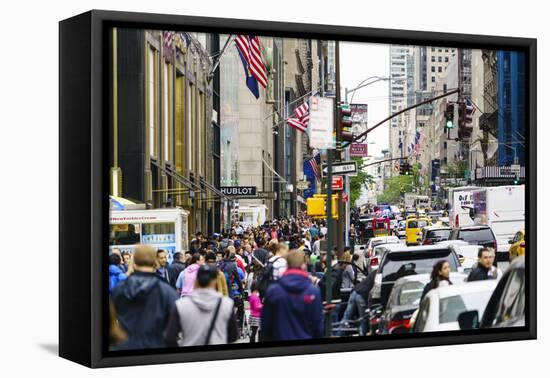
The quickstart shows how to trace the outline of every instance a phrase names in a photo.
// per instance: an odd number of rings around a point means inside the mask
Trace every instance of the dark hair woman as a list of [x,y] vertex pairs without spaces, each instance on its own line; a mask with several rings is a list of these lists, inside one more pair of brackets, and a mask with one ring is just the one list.
[[431,276],[431,280],[425,286],[421,297],[421,301],[430,290],[437,288],[441,286],[453,285],[449,278],[450,274],[450,267],[449,263],[445,260],[441,260],[434,264]]

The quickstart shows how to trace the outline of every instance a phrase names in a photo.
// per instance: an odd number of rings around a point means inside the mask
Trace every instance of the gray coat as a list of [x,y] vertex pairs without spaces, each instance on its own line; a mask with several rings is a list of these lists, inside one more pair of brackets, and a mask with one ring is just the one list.
[[235,318],[233,314],[233,300],[223,296],[214,289],[197,288],[189,295],[178,299],[175,304],[175,310],[172,315],[166,331],[166,339],[168,346],[182,346],[205,345],[207,334],[211,324],[217,304],[221,298],[222,301],[208,345],[219,344],[226,344],[235,341],[237,335]]

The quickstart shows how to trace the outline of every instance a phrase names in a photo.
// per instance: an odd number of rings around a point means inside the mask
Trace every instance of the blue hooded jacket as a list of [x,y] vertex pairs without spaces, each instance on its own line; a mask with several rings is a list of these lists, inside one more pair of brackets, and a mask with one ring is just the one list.
[[111,264],[110,266],[109,264],[109,294],[111,294],[113,289],[117,286],[119,282],[126,280],[127,276],[122,269],[122,268],[116,265]]
[[297,269],[289,269],[284,274],[282,278],[268,288],[262,312],[261,327],[261,336],[264,341],[277,340],[295,340],[317,338],[323,338],[323,323],[322,302],[320,290],[310,282],[307,272]]

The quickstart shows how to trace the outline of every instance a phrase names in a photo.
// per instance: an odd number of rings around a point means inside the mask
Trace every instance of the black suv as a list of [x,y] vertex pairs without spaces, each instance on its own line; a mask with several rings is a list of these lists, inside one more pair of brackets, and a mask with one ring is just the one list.
[[441,260],[446,260],[449,262],[451,271],[457,272],[460,265],[458,257],[453,250],[445,246],[435,246],[404,247],[401,249],[391,250],[384,254],[380,262],[379,268],[376,273],[374,286],[370,293],[370,304],[378,304],[385,308],[390,294],[395,282],[401,277],[418,274],[430,273],[435,263]]
[[496,266],[497,258],[500,260],[504,259],[505,256],[500,256],[497,252],[497,241],[495,236],[492,230],[489,226],[483,225],[479,225],[477,226],[465,226],[453,229],[448,240],[462,240],[466,242],[471,245],[478,245],[494,249],[496,256],[494,265]]

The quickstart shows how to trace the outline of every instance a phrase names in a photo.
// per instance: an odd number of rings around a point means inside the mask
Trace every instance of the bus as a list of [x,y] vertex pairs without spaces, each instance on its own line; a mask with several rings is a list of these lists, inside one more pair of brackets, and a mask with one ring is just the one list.
[[181,208],[177,207],[175,208],[133,210],[110,210],[110,217],[109,248],[109,254],[115,248],[123,252],[133,252],[137,244],[143,244],[150,245],[157,250],[161,249],[167,252],[169,262],[172,262],[174,252],[183,252],[189,249],[189,243],[188,222],[189,212]]

